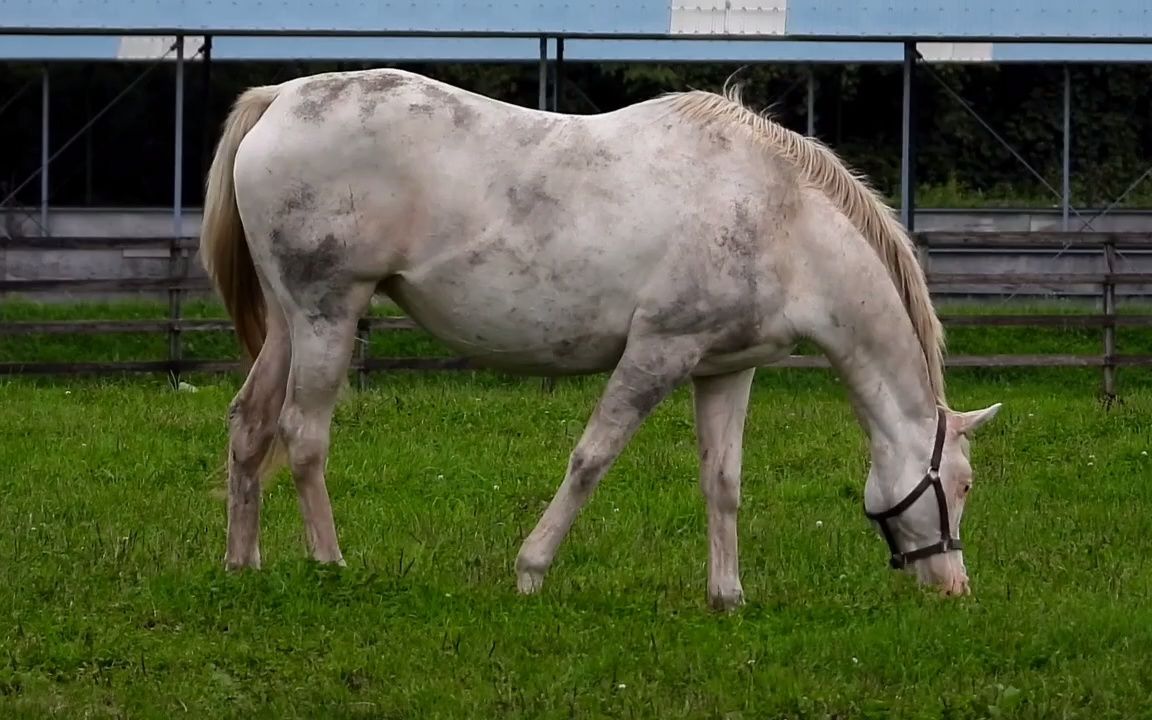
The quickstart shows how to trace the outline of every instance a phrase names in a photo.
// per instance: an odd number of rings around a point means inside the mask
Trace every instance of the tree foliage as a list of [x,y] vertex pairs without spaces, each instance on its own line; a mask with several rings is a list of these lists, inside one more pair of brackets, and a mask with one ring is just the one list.
[[[1064,69],[1060,66],[934,65],[918,73],[917,181],[934,192],[935,203],[1052,205],[1060,201],[944,88],[961,98],[1057,191],[1060,187]],[[73,141],[51,164],[50,189],[54,205],[163,206],[172,203],[174,155],[174,74],[172,64],[60,64],[51,65],[51,151]],[[1108,204],[1146,170],[1152,135],[1152,96],[1147,91],[1151,71],[1144,66],[1072,66],[1072,143],[1073,205]],[[806,67],[797,65],[657,64],[567,64],[563,67],[561,110],[576,113],[604,112],[666,92],[691,88],[718,90],[734,72],[745,85],[744,99],[800,132],[806,128]],[[900,156],[901,68],[894,65],[832,66],[816,66],[816,133],[890,196],[898,192]],[[245,87],[323,71],[367,66],[359,63],[215,63],[209,75],[198,61],[187,65],[185,117],[184,204],[199,206],[203,174],[220,125],[231,101]],[[6,142],[0,157],[0,200],[28,179],[16,202],[34,204],[39,201],[40,115],[40,66],[7,65],[0,72],[0,129]],[[539,99],[538,70],[535,64],[409,64],[405,67],[502,100],[535,107]],[[136,83],[84,133],[85,124],[132,83]],[[1152,195],[1145,187],[1137,187],[1130,200]]]

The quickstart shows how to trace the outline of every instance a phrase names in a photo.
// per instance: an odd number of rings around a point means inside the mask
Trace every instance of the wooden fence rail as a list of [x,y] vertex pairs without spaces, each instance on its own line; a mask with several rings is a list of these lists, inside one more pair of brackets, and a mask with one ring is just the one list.
[[[1152,272],[1116,272],[1117,254],[1129,251],[1152,252],[1152,233],[964,232],[925,232],[915,235],[930,284],[935,290],[958,286],[1057,287],[1090,286],[1099,288],[1102,312],[1078,315],[1024,314],[940,315],[945,327],[1024,327],[1100,329],[1102,353],[1090,355],[1052,354],[953,355],[946,360],[951,367],[1100,367],[1103,371],[1104,394],[1115,395],[1115,370],[1121,366],[1152,366],[1152,355],[1124,355],[1116,353],[1116,329],[1152,327],[1152,315],[1116,313],[1116,287],[1152,284]],[[101,250],[168,249],[170,270],[166,277],[70,279],[0,280],[0,292],[31,293],[56,290],[94,292],[168,291],[169,295],[169,318],[152,320],[103,320],[0,323],[0,337],[42,335],[100,335],[120,333],[166,333],[170,341],[167,360],[116,362],[0,362],[0,375],[47,374],[170,373],[175,380],[184,372],[234,372],[244,367],[238,360],[189,359],[182,356],[183,333],[230,332],[231,324],[226,320],[182,318],[182,303],[185,292],[207,292],[211,286],[204,276],[194,276],[190,259],[198,247],[197,238],[150,237],[146,238],[39,237],[33,238],[0,238],[0,250]],[[1077,273],[940,273],[931,271],[930,251],[934,249],[1062,249],[1089,250],[1101,255],[1101,271]],[[413,321],[403,317],[362,318],[358,331],[360,341],[351,367],[364,383],[369,372],[388,370],[456,370],[476,367],[466,358],[370,357],[367,340],[373,332],[417,329]],[[780,367],[829,367],[824,357],[797,355],[775,364]]]
[[[969,357],[951,357],[949,365],[986,367],[1003,366],[1007,362],[1026,367],[1098,366],[1102,368],[1102,392],[1108,398],[1114,397],[1116,392],[1116,370],[1118,366],[1151,365],[1146,355],[1117,355],[1116,330],[1119,326],[1148,327],[1148,316],[1116,314],[1116,288],[1123,285],[1145,285],[1152,281],[1152,273],[1116,272],[1118,253],[1133,251],[1144,253],[1152,251],[1152,233],[1132,232],[937,232],[918,232],[915,238],[920,250],[920,257],[931,286],[935,288],[963,285],[1030,285],[1050,288],[1088,285],[1100,287],[1102,314],[1079,317],[1080,327],[1099,327],[1102,332],[1102,353],[1098,356],[1056,355]],[[931,268],[930,252],[934,250],[972,249],[1069,250],[1099,252],[1103,273],[1002,273],[981,275],[968,273],[934,273]],[[970,318],[967,324],[988,326],[1014,324],[1047,327],[1070,327],[1069,319],[1038,315],[1027,321],[1014,316],[1010,322],[1003,317]]]
[[1110,246],[1118,250],[1152,250],[1152,232],[1107,232],[1005,231],[985,232],[963,231],[923,231],[915,234],[916,243],[922,247],[937,249],[977,248],[1044,249],[1059,248],[1098,249]]

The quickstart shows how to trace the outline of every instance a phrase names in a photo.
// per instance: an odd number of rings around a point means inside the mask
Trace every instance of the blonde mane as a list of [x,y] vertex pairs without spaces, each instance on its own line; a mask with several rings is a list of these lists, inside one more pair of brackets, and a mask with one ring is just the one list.
[[720,122],[741,125],[751,130],[754,137],[797,168],[804,183],[825,194],[859,231],[883,261],[901,297],[926,359],[930,383],[938,404],[946,408],[943,371],[944,333],[933,306],[926,280],[910,238],[891,210],[861,176],[849,169],[833,150],[818,140],[792,131],[743,105],[738,84],[726,85],[722,95],[702,90],[671,94],[665,97],[684,116],[705,125]]

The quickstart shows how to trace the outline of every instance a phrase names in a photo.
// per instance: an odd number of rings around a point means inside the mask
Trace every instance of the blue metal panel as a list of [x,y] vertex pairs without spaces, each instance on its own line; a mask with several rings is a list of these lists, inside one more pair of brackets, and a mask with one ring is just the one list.
[[[533,62],[539,59],[539,42],[534,39],[510,38],[487,39],[477,38],[301,38],[297,39],[222,37],[214,40],[213,57],[217,60],[248,60],[265,59],[329,60],[344,59],[394,61],[480,61]],[[679,42],[670,40],[604,40],[570,39],[565,42],[565,61],[690,62],[870,62],[899,60],[901,51],[899,45],[872,43],[815,43],[724,41]],[[4,51],[0,40],[0,57]]]
[[[466,38],[315,38],[297,39],[222,37],[214,40],[213,57],[218,60],[283,59],[313,60],[330,59],[348,59],[394,61],[536,61],[539,56],[539,45],[536,39],[505,38],[495,39]],[[565,42],[565,60],[573,62],[835,62],[898,62],[902,56],[901,45],[888,43],[866,43],[742,41],[609,40],[570,39]]]
[[387,2],[372,0],[119,0],[0,0],[0,30],[68,29],[137,32],[160,34],[179,29],[191,33],[214,31],[337,33],[473,33],[478,34],[511,33],[635,34],[650,35],[667,33],[670,16],[669,0],[583,0],[533,0],[525,2],[503,2],[480,0],[435,0]]
[[1117,44],[1095,45],[1050,44],[1040,43],[1027,45],[1017,44],[996,43],[993,48],[993,61],[1006,63],[1021,62],[1054,62],[1105,63],[1152,62],[1152,45]]
[[850,63],[901,62],[903,50],[900,44],[872,42],[803,42],[781,41],[700,40],[688,41],[666,40],[575,40],[565,41],[565,60],[605,61],[720,62],[788,62],[818,63],[827,62]]
[[0,36],[0,60],[30,61],[37,60],[100,60],[115,59],[120,40],[114,36]]
[[[525,38],[343,37],[259,37],[225,36],[214,38],[213,57],[216,61],[264,61],[289,60],[314,61],[359,60],[385,62],[535,62],[539,56],[539,40]],[[782,63],[899,63],[902,59],[902,44],[877,42],[837,42],[696,40],[692,41],[568,39],[565,44],[565,60],[572,62],[697,62]],[[121,36],[0,35],[0,61],[114,61],[119,59]],[[1101,63],[1152,62],[1152,45],[1118,44],[1079,45],[1038,43],[1030,44],[993,43],[990,61],[998,63]]]
[[1011,4],[1000,0],[839,0],[788,0],[787,34],[791,36],[881,37],[973,39],[1048,38],[1084,38],[1117,39],[1152,38],[1152,9],[1146,0],[1019,0]]
[[213,39],[213,60],[355,60],[378,61],[497,61],[510,62],[535,61],[539,59],[539,41],[531,38],[442,38],[420,37],[385,38],[355,37],[347,38],[325,37],[293,38],[225,36]]
[[[552,34],[656,38],[670,34],[672,0],[271,0],[0,0],[0,32],[101,32],[121,34],[223,33],[252,34],[290,33],[305,34],[510,34],[527,35]],[[872,40],[921,39],[1136,39],[1152,40],[1152,8],[1147,0],[998,0],[787,0],[786,39]]]
[[[304,61],[339,60],[391,61],[534,62],[539,59],[539,40],[524,38],[442,38],[420,37],[384,38],[354,37],[348,38],[326,37],[296,38],[223,36],[214,39],[212,54],[215,61],[299,60]],[[698,62],[853,63],[898,62],[902,59],[902,45],[889,43],[738,41],[615,40],[570,39],[565,42],[565,60],[571,62]],[[66,60],[117,61],[120,36],[0,36],[0,60]]]

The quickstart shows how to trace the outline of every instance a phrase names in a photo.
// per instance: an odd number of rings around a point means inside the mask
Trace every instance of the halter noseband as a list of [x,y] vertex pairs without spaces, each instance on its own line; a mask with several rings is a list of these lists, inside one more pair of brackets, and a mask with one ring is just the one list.
[[[946,428],[945,410],[938,408],[938,421],[934,445],[929,468],[922,481],[899,502],[888,510],[877,513],[869,513],[865,507],[865,513],[868,518],[877,522],[888,545],[891,553],[889,564],[894,569],[903,569],[910,562],[954,550],[962,550],[963,546],[960,540],[951,536],[948,510],[945,493],[939,473]],[[898,516],[908,509],[930,486],[934,489],[938,506],[941,540],[934,544],[905,552],[900,551],[887,521]]]

